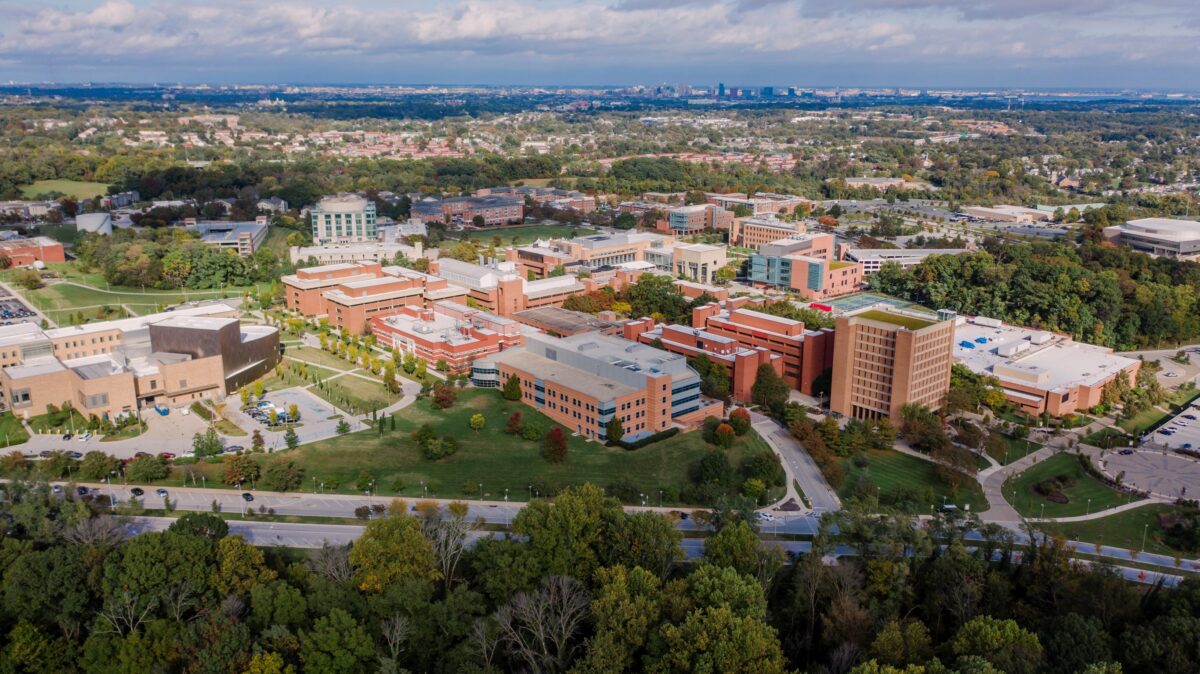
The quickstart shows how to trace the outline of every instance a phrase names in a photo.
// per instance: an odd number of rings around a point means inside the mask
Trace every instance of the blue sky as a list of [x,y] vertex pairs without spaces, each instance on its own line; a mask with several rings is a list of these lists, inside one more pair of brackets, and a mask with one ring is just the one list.
[[371,83],[610,84],[671,82],[793,85],[1107,87],[1200,89],[1200,0],[446,0],[349,0],[0,0],[0,81],[49,81]]

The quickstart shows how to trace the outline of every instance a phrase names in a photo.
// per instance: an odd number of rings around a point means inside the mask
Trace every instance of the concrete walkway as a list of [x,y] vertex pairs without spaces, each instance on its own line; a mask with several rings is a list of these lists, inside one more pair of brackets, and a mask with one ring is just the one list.
[[811,505],[812,510],[819,512],[834,511],[841,508],[841,502],[836,493],[825,480],[814,460],[797,440],[785,429],[771,418],[752,411],[752,426],[775,452],[780,456],[788,478],[789,493],[799,498],[795,493],[793,482],[799,483],[801,489]]
[[1154,504],[1171,503],[1168,500],[1155,497],[1136,501],[1084,515],[1054,518],[1026,518],[1029,523],[1065,523],[1080,522],[1099,519],[1127,511]]

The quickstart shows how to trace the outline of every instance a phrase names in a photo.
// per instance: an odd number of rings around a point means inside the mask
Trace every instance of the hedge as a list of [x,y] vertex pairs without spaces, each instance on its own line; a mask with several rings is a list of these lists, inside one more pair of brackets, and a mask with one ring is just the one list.
[[608,442],[607,446],[617,446],[627,450],[636,450],[658,441],[672,437],[680,432],[678,428],[671,428],[666,430],[643,438],[632,443],[623,441],[613,442]]

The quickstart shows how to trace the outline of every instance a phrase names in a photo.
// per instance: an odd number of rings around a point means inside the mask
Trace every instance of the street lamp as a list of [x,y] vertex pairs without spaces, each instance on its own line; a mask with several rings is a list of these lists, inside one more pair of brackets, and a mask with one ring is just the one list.
[[1144,526],[1141,550],[1143,553],[1145,550],[1146,541],[1146,537],[1148,530],[1148,523],[1144,525]]
[[663,505],[663,490],[661,489],[659,490],[660,502],[659,507],[661,508]]
[[1086,516],[1090,515],[1090,503],[1092,499],[1088,497],[1087,502],[1087,506],[1086,510],[1085,515]]
[[532,500],[532,485],[529,485],[528,490],[529,488],[529,500]]
[[1044,519],[1044,515],[1045,503],[1041,503],[1041,512],[1040,519]]

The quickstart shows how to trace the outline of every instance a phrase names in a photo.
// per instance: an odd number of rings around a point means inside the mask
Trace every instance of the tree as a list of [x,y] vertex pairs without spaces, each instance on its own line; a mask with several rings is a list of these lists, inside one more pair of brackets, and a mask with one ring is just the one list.
[[260,429],[255,429],[253,432],[251,441],[253,450],[260,451],[265,447],[265,440]]
[[505,428],[505,433],[516,435],[520,435],[524,429],[524,425],[521,413],[519,412],[514,412],[507,420]]
[[148,483],[167,477],[169,469],[165,461],[155,456],[144,456],[136,458],[127,465],[126,472],[128,479],[134,482]]
[[441,576],[434,566],[434,554],[429,540],[425,538],[417,518],[403,512],[369,522],[363,533],[350,551],[350,562],[355,572],[355,583],[360,590],[367,592],[378,592],[393,583],[410,578],[436,580]]
[[199,433],[194,434],[192,446],[194,455],[198,458],[217,455],[223,451],[223,445],[215,430],[210,426],[203,434]]
[[752,528],[742,519],[726,526],[705,541],[704,550],[704,561],[715,565],[732,568],[739,573],[762,579],[769,579],[783,563],[780,551],[776,548],[765,548]]
[[[239,395],[242,405],[245,406],[249,405],[250,399],[251,394],[249,389],[243,386],[244,387],[239,388]],[[324,338],[324,335],[321,336]]]
[[544,441],[544,454],[548,461],[552,463],[561,463],[566,460],[568,449],[568,440],[564,431],[558,426],[554,426],[546,435]]
[[606,436],[609,444],[616,444],[620,442],[624,435],[624,431],[622,423],[619,417],[615,416],[606,423]]
[[120,466],[120,461],[116,458],[102,452],[93,450],[86,453],[80,465],[79,474],[82,478],[90,480],[101,480],[116,473]]
[[299,444],[299,439],[297,434],[293,428],[289,427],[285,432],[284,437],[286,445],[288,449],[295,449]]
[[950,644],[951,651],[958,656],[978,656],[988,661],[998,669],[1009,674],[1033,674],[1038,671],[1043,649],[1036,635],[1021,628],[1016,621],[995,619],[990,616],[978,616],[967,623],[959,630]]
[[448,409],[454,405],[457,395],[455,390],[452,386],[445,384],[439,384],[433,387],[433,407],[436,409]]
[[737,436],[743,436],[748,432],[751,426],[751,417],[748,411],[744,408],[738,407],[731,412],[729,416],[728,422]]
[[763,364],[757,369],[755,382],[751,390],[752,401],[757,405],[764,407],[774,415],[780,416],[790,394],[790,388],[784,380],[777,374],[772,366],[768,364]]
[[646,671],[655,674],[689,674],[695,672],[720,672],[724,674],[784,674],[785,662],[775,630],[760,620],[738,616],[727,607],[708,607],[690,613],[680,626],[668,624],[661,627],[662,653],[648,661]]
[[501,392],[504,399],[512,401],[518,401],[522,398],[521,381],[517,376],[513,375],[508,377],[503,386]]
[[470,417],[469,424],[473,431],[478,432],[484,428],[486,421],[484,415],[479,413],[476,413]]
[[317,619],[312,630],[302,633],[300,640],[300,658],[306,672],[324,672],[334,674],[355,674],[369,669],[368,665],[375,656],[375,650],[371,639],[363,628],[342,608],[334,608],[328,615]]
[[716,444],[724,449],[728,449],[732,448],[736,435],[732,426],[727,423],[720,423],[714,431],[714,437]]
[[228,536],[220,539],[216,546],[216,562],[210,577],[210,583],[218,592],[248,598],[253,588],[272,582],[275,578],[276,573],[266,567],[263,553],[260,549],[247,543],[241,536]]
[[303,471],[292,460],[280,457],[269,464],[262,476],[262,485],[272,491],[290,491],[298,488],[303,481]]
[[350,432],[351,428],[349,422],[343,418],[344,419],[340,419],[335,429],[339,435],[344,435]]
[[871,646],[871,654],[882,664],[897,667],[925,662],[933,655],[932,640],[927,627],[920,620],[909,620],[902,622],[892,619],[878,634]]
[[496,613],[495,619],[499,627],[501,643],[512,659],[523,664],[530,672],[562,672],[567,670],[580,646],[579,635],[587,618],[590,602],[585,587],[570,576],[553,576],[545,580],[539,591],[520,593]]
[[182,515],[171,524],[168,530],[175,533],[193,536],[199,536],[215,540],[223,539],[228,533],[228,524],[222,519],[214,514],[206,513],[190,512]]
[[247,455],[228,457],[223,464],[223,482],[230,485],[252,482],[256,481],[260,475],[259,463]]
[[298,406],[295,402],[288,405],[288,414],[289,420],[293,423],[300,420],[300,414]]

